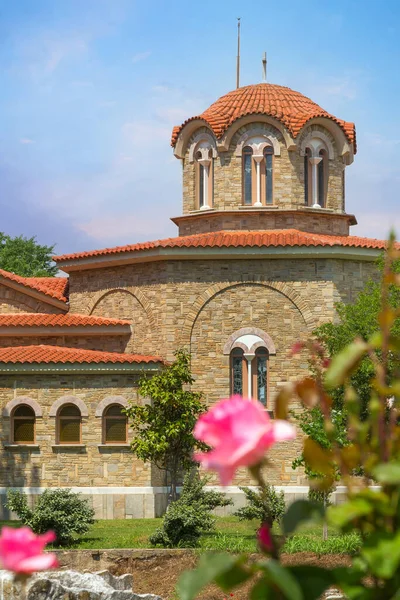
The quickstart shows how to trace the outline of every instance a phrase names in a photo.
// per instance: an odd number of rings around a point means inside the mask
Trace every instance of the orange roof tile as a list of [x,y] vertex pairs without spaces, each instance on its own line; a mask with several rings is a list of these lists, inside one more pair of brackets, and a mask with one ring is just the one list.
[[317,117],[324,117],[332,120],[340,126],[348,139],[354,145],[354,149],[356,153],[356,136],[354,123],[344,121],[333,116],[307,97],[287,87],[266,83],[261,83],[236,89],[221,97],[202,113],[197,116],[188,119],[181,125],[173,128],[171,145],[175,146],[179,133],[187,123],[196,119],[200,119],[204,121],[210,126],[217,138],[221,138],[230,125],[242,116],[253,114],[265,114],[273,117],[282,123],[292,135],[294,139],[308,120]]
[[7,271],[0,269],[0,276],[21,285],[43,293],[48,296],[66,303],[68,299],[68,287],[69,281],[67,277],[23,277]]
[[129,245],[64,255],[52,257],[59,262],[111,255],[116,255],[131,252],[137,252],[159,248],[180,248],[250,247],[277,247],[312,246],[316,247],[335,246],[380,249],[384,249],[387,241],[355,236],[339,236],[304,232],[293,229],[284,229],[282,230],[243,231],[223,231],[207,233],[203,233]]
[[72,363],[84,364],[95,363],[112,363],[116,364],[129,363],[160,363],[165,362],[159,356],[153,356],[86,350],[47,345],[31,345],[27,346],[21,346],[0,348],[0,363],[13,363],[11,364],[24,363],[34,364],[45,363],[63,364]]
[[130,325],[130,321],[111,318],[84,315],[69,313],[63,314],[27,313],[6,313],[0,315],[0,327],[66,327],[112,327],[124,325]]

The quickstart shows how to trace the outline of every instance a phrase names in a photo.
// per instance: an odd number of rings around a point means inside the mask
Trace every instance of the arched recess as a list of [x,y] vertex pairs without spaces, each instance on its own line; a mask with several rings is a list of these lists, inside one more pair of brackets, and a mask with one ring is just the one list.
[[215,137],[211,128],[209,124],[204,120],[200,118],[195,118],[187,122],[181,130],[178,136],[174,149],[174,155],[178,158],[183,159],[187,150],[187,146],[192,136],[198,128],[207,128],[210,132],[211,136]]
[[10,417],[13,410],[17,407],[21,405],[26,405],[30,407],[34,412],[36,418],[40,418],[44,415],[42,413],[42,409],[40,406],[35,400],[30,398],[26,396],[20,396],[7,403],[7,404],[3,409],[2,413],[3,417]]
[[284,140],[286,146],[288,150],[293,150],[296,148],[296,144],[293,138],[281,122],[274,118],[263,114],[250,114],[252,115],[247,115],[240,118],[231,125],[226,131],[222,137],[218,140],[217,147],[218,151],[228,151],[234,135],[242,127],[246,125],[264,123],[272,126],[280,132]]
[[206,132],[201,132],[195,135],[190,144],[189,149],[189,162],[192,163],[194,162],[195,151],[199,143],[205,142],[209,145],[212,152],[213,158],[217,158],[216,142],[214,137],[210,133]]
[[95,412],[95,417],[102,417],[105,410],[111,405],[118,404],[124,407],[129,406],[126,400],[123,396],[119,396],[109,396],[103,399],[98,405]]
[[332,143],[328,136],[324,133],[319,131],[311,131],[306,135],[305,135],[301,141],[300,146],[300,156],[305,156],[306,150],[312,140],[321,140],[325,145],[328,151],[328,156],[330,160],[333,160],[335,156],[334,148]]
[[342,156],[344,161],[348,165],[352,163],[354,159],[354,151],[351,143],[350,143],[343,130],[335,121],[326,117],[316,117],[308,120],[303,126],[296,137],[298,141],[306,130],[314,125],[319,125],[326,129],[332,136],[334,138],[339,156]]
[[111,294],[119,292],[128,294],[134,297],[139,303],[145,312],[149,321],[151,327],[154,332],[156,325],[154,317],[149,302],[143,293],[139,288],[135,287],[127,287],[125,288],[119,287],[113,288],[106,291],[102,290],[98,292],[93,296],[92,301],[92,305],[89,311],[89,315],[93,314],[96,308],[105,297]]
[[257,281],[246,280],[238,282],[221,282],[213,285],[200,294],[189,310],[181,330],[180,341],[180,346],[190,346],[190,342],[192,335],[192,331],[195,325],[197,317],[208,302],[221,292],[239,286],[262,286],[270,288],[281,293],[290,300],[299,311],[306,325],[310,332],[316,327],[317,322],[307,301],[303,298],[288,285],[284,282],[276,281]]
[[[277,137],[260,127],[254,127],[256,128],[247,131],[241,135],[237,143],[235,154],[238,158],[242,156],[243,148],[248,142],[250,140],[257,137],[265,139],[265,145],[269,145],[273,147],[274,155],[279,157],[281,153],[280,148],[280,144]],[[263,148],[260,148],[262,154]]]
[[56,417],[59,410],[63,405],[70,404],[77,406],[79,408],[82,417],[88,417],[88,410],[86,404],[80,399],[74,396],[70,395],[66,395],[61,397],[52,404],[49,414],[50,417]]

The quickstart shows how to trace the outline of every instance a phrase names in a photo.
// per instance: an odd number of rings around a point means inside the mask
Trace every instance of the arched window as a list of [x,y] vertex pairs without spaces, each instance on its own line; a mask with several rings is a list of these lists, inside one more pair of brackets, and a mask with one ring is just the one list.
[[127,416],[122,412],[124,407],[118,404],[115,404],[108,407],[105,411],[103,417],[103,444],[120,443],[127,443],[127,426],[128,428]]
[[261,174],[263,182],[262,189],[263,187],[263,203],[270,206],[273,202],[273,149],[270,145],[264,148],[263,156],[264,156],[262,168],[262,174]]
[[321,207],[325,207],[325,195],[327,184],[326,178],[327,172],[327,152],[323,149],[319,151],[319,156],[321,159],[317,166],[318,170],[318,203]]
[[200,210],[204,210],[212,208],[213,200],[213,179],[214,165],[212,149],[207,146],[202,147],[195,153],[196,169],[196,208]]
[[35,444],[35,414],[33,409],[27,405],[21,405],[16,407],[12,414],[12,442],[16,444]]
[[268,373],[267,369],[268,359],[268,351],[264,348],[258,348],[255,353],[255,356],[252,362],[252,396],[261,402],[265,406],[267,406],[268,386]]
[[231,352],[231,394],[237,394],[259,400],[266,407],[268,403],[268,370],[267,368],[269,355],[267,349],[262,347],[251,353],[245,356],[244,351],[240,348],[234,348]]
[[311,188],[311,161],[310,163],[311,155],[311,151],[308,147],[305,152],[304,159],[304,197],[305,205],[308,206],[311,204],[311,200],[312,196],[310,186]]
[[243,156],[242,160],[243,162],[243,201],[244,205],[253,205],[253,161],[252,157],[253,155],[253,151],[251,147],[247,146],[243,150]]
[[57,444],[81,444],[81,413],[78,407],[72,404],[68,404],[61,407],[58,413],[57,424]]
[[245,361],[243,354],[243,350],[239,348],[232,349],[231,358],[231,394],[245,395],[246,385],[247,381],[246,373],[247,375]]

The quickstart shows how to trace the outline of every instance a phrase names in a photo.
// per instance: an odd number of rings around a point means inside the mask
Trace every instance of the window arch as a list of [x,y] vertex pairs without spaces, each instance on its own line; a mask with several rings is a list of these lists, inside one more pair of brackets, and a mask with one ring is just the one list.
[[328,164],[329,153],[323,142],[318,138],[311,138],[304,150],[304,195],[305,205],[315,208],[324,208],[326,204],[328,181]]
[[57,416],[57,444],[81,444],[81,430],[82,418],[80,408],[73,404],[65,404],[59,410]]
[[107,407],[103,414],[103,444],[126,444],[128,440],[128,420],[126,415],[123,411],[124,407],[120,404],[112,404]]
[[321,159],[317,166],[318,170],[318,203],[321,207],[325,207],[327,186],[328,163],[327,160],[327,153],[325,149],[321,149],[319,152],[319,156]]
[[274,147],[262,137],[258,137],[251,140],[243,147],[242,154],[242,171],[243,205],[248,206],[260,207],[273,204],[273,167]]
[[31,444],[35,444],[36,438],[36,418],[33,408],[25,404],[21,404],[15,408],[12,413],[11,426],[11,442],[15,444],[27,445]]
[[213,205],[213,188],[214,166],[214,155],[213,150],[208,142],[203,142],[198,145],[196,152],[194,153],[195,167],[196,209],[201,210],[211,209]]

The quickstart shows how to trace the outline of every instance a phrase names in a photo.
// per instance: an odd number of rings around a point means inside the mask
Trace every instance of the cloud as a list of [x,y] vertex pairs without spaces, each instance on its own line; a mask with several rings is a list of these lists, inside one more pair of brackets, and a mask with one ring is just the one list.
[[124,214],[118,216],[96,217],[78,226],[79,230],[101,243],[107,243],[125,239],[132,243],[139,237],[159,237],[165,235],[165,224],[155,223],[154,218],[150,215]]
[[21,140],[20,138],[20,143],[23,144],[34,144],[35,142],[35,141],[29,138],[22,138]]
[[329,76],[321,79],[313,85],[313,94],[326,97],[339,97],[340,99],[351,100],[351,101],[356,99],[358,94],[357,84],[353,76],[349,75],[339,77]]
[[144,52],[138,53],[133,56],[132,59],[132,63],[136,64],[148,58],[151,54],[151,52],[150,51],[146,51]]

